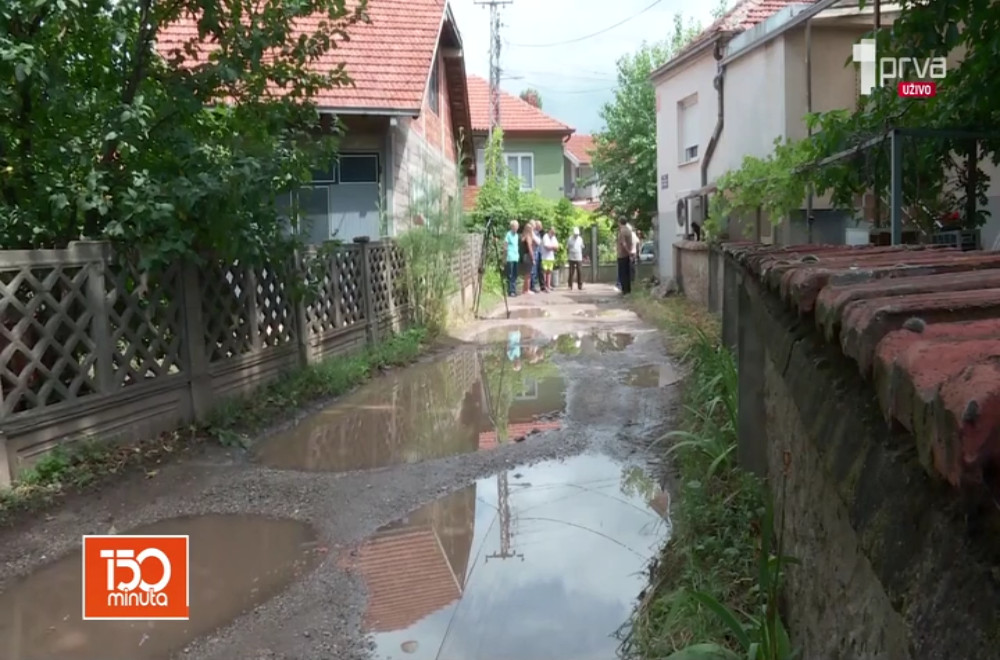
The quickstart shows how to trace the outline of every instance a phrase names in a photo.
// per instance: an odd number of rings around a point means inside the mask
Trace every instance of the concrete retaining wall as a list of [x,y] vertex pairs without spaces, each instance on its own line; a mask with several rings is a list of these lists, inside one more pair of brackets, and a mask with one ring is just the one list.
[[679,241],[673,245],[674,253],[675,279],[680,289],[687,298],[707,308],[710,308],[710,282],[709,247],[707,243],[692,241]]
[[[946,659],[983,660],[996,657],[1000,632],[1000,536],[996,505],[983,508],[928,472],[919,459],[913,435],[898,426],[888,427],[872,383],[862,378],[857,365],[818,332],[812,316],[790,308],[780,297],[788,278],[778,291],[768,285],[764,274],[727,255],[721,276],[724,342],[736,344],[739,368],[739,457],[741,464],[769,480],[785,536],[786,552],[802,563],[788,569],[786,618],[796,644],[807,659],[888,660]],[[778,256],[785,263],[794,256]]]

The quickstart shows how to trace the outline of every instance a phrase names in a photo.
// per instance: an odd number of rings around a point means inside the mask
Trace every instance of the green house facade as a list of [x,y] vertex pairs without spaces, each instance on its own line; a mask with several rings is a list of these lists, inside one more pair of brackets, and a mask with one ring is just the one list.
[[[504,152],[509,170],[521,179],[523,191],[534,190],[546,199],[557,200],[566,196],[564,144],[574,132],[574,129],[553,118],[516,96],[501,91],[500,124],[504,134]],[[485,151],[490,126],[489,105],[489,86],[487,81],[471,75],[468,82],[473,138],[476,155],[476,171],[469,181],[470,188],[482,186],[485,169]]]

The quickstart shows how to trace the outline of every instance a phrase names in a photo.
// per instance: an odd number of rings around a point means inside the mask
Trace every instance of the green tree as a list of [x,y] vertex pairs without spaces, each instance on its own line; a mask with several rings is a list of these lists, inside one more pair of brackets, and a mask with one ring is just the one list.
[[[299,0],[293,3],[259,2],[255,0],[131,0],[6,0],[0,7],[0,246],[7,248],[59,247],[77,238],[108,238],[138,251],[146,262],[168,262],[180,255],[206,250],[243,258],[269,254],[288,232],[275,213],[275,192],[294,188],[336,146],[331,137],[317,139],[318,115],[311,100],[319,90],[351,82],[342,68],[324,75],[311,65],[330,52],[353,24],[365,19],[366,0],[348,5],[342,0]],[[187,42],[168,47],[161,34],[164,26],[197,16],[196,28]],[[198,40],[213,44],[209,55],[194,57]],[[301,33],[303,16],[322,16]]]
[[483,230],[491,218],[497,231],[503,232],[511,220],[519,219],[521,193],[520,188],[520,180],[512,175],[506,164],[503,149],[503,130],[498,128],[493,133],[484,151],[484,162],[483,183],[477,195],[475,208],[469,217],[470,228]]
[[529,104],[539,109],[543,107],[540,93],[535,88],[530,88],[523,90],[520,94],[520,98]]
[[717,20],[723,17],[729,10],[731,4],[729,0],[718,0],[716,5],[711,12],[713,19]]
[[637,52],[623,56],[617,62],[617,85],[612,101],[604,105],[600,113],[606,127],[595,136],[595,150],[593,154],[593,166],[602,184],[602,211],[613,216],[624,216],[635,221],[639,229],[648,230],[657,208],[656,107],[655,93],[649,78],[652,72],[667,61],[700,31],[698,25],[684,20],[680,14],[675,14],[672,36],[663,43],[643,44]]

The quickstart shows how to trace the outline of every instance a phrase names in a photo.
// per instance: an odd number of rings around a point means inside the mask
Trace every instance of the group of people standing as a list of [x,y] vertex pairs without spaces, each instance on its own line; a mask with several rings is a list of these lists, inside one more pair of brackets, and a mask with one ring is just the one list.
[[[519,221],[512,221],[505,238],[506,250],[506,275],[508,296],[518,296],[517,278],[520,274],[523,278],[523,287],[520,293],[529,295],[552,291],[552,276],[557,252],[562,248],[551,225],[546,232],[539,220],[527,220],[522,232]],[[618,271],[617,288],[624,294],[630,294],[635,275],[641,236],[623,217],[619,222],[616,246]],[[578,290],[582,290],[582,266],[584,251],[584,244],[579,227],[574,227],[566,246],[569,269],[569,288],[572,289],[575,280]]]
[[[505,237],[506,253],[506,273],[508,296],[518,296],[517,279],[519,274],[523,276],[523,287],[521,293],[529,295],[553,291],[552,278],[557,251],[562,248],[555,233],[555,228],[550,226],[546,232],[539,220],[529,220],[521,232],[519,221],[511,221],[509,229]],[[582,290],[581,264],[584,250],[583,241],[578,228],[574,228],[573,233],[566,245],[569,267],[569,286],[572,290],[575,275],[578,289]]]

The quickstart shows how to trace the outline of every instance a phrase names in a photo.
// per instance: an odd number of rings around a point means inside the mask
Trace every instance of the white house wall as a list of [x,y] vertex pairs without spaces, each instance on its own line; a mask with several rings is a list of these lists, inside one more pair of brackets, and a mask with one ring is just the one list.
[[[678,103],[694,94],[698,95],[697,103],[699,143],[699,155],[703,156],[714,128],[717,114],[717,96],[713,84],[717,64],[710,47],[696,59],[655,83],[657,102],[657,165],[658,199],[657,230],[658,276],[661,281],[671,280],[674,276],[673,244],[683,235],[683,228],[677,227],[676,202],[688,192],[701,188],[700,158],[679,166],[678,123]],[[664,189],[664,175],[667,185]]]
[[775,138],[785,137],[787,124],[785,104],[780,101],[786,97],[785,51],[784,37],[778,37],[726,66],[724,100],[725,110],[725,126],[709,168],[709,179],[713,180],[728,170],[739,168],[746,156],[765,157],[773,151]]

